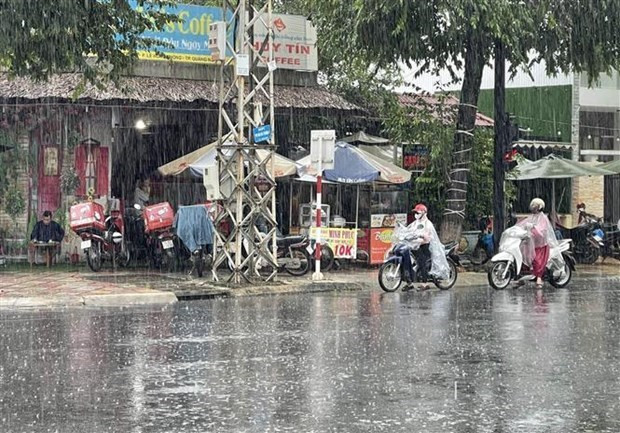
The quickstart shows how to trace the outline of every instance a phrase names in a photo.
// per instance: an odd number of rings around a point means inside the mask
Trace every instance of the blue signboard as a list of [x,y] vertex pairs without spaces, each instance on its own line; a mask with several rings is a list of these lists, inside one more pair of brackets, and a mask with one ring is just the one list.
[[[159,47],[159,51],[167,55],[168,59],[157,56],[154,51],[140,51],[138,54],[140,59],[159,60],[169,60],[182,62],[205,63],[213,62],[209,45],[209,28],[211,23],[223,20],[222,8],[217,7],[201,6],[178,4],[179,5],[162,8],[167,13],[176,15],[181,19],[177,22],[169,22],[159,31],[145,31],[142,36],[166,42],[173,47]],[[133,9],[140,10],[137,0],[128,1]],[[229,43],[233,45],[233,37],[232,32],[228,32],[227,36]],[[227,11],[227,20],[231,17],[233,13]]]
[[271,125],[267,124],[268,125],[263,125],[253,129],[254,143],[257,143],[269,141],[271,136]]

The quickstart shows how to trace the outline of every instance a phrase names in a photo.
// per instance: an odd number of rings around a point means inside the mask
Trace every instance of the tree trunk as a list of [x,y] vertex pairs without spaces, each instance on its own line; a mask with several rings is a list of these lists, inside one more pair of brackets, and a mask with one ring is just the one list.
[[468,180],[470,167],[478,100],[485,61],[485,48],[482,38],[474,31],[470,31],[465,54],[465,66],[464,77],[460,97],[457,119],[457,125],[454,139],[452,164],[449,176],[449,187],[446,193],[446,206],[440,232],[442,242],[459,241],[465,213]]
[[495,43],[495,66],[494,89],[494,128],[495,132],[494,143],[493,176],[494,176],[493,197],[493,213],[494,217],[493,222],[494,243],[496,251],[499,244],[500,237],[505,227],[505,199],[504,186],[505,176],[504,155],[507,151],[509,146],[509,138],[507,116],[505,109],[505,48],[502,42],[498,40]]

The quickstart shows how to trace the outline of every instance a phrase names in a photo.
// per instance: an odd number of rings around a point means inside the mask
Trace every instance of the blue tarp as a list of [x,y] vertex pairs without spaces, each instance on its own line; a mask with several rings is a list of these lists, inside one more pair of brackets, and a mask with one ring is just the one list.
[[337,182],[344,183],[356,184],[375,181],[380,177],[380,171],[369,163],[365,159],[358,149],[347,143],[343,142],[339,142],[335,144],[334,168],[329,170],[324,170],[324,175],[325,179]]
[[213,244],[213,239],[214,227],[212,222],[208,215],[205,205],[193,205],[191,206],[180,206],[176,214],[173,225],[179,238],[188,249],[192,252],[205,245]]

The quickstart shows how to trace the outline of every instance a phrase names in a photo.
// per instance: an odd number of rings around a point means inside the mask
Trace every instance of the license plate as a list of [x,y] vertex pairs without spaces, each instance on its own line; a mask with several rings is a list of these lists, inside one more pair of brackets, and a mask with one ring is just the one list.
[[164,240],[163,239],[162,244],[163,249],[169,249],[173,248],[173,241],[171,240]]
[[91,241],[90,239],[81,242],[81,248],[82,250],[87,249],[91,247]]

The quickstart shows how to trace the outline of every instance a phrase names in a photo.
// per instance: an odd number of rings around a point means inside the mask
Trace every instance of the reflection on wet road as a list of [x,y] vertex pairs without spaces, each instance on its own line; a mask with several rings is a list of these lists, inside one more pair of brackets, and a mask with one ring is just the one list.
[[523,432],[620,431],[620,294],[618,283],[593,281],[572,285],[572,290],[530,289],[496,292],[486,288],[461,289],[445,292],[385,294],[378,292],[303,295],[186,302],[163,310],[94,310],[76,309],[50,312],[4,313],[0,316],[0,423],[2,432],[374,432]]

